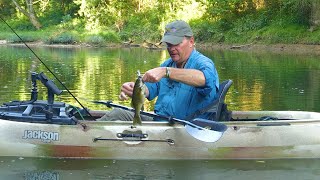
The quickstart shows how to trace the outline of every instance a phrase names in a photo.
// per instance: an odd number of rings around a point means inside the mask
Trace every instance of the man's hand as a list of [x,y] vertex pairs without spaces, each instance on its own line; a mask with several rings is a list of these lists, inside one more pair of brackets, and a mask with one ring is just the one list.
[[146,72],[145,73],[142,79],[143,79],[144,82],[153,82],[151,83],[159,82],[162,78],[166,76],[166,68],[164,67],[159,67],[151,69]]
[[119,100],[128,100],[128,96],[131,97],[132,97],[134,85],[134,82],[128,82],[124,83],[121,87],[121,91],[119,96]]

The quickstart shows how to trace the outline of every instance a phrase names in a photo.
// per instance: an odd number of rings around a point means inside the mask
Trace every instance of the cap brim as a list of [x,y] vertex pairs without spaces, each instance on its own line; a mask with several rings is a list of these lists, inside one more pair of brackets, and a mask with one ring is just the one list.
[[183,37],[169,35],[165,35],[162,39],[161,42],[163,42],[171,44],[176,45],[181,43],[183,39]]

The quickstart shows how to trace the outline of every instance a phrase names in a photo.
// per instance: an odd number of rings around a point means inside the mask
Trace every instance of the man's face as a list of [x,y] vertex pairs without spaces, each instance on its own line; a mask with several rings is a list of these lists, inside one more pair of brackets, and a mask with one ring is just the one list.
[[182,64],[187,61],[193,49],[194,42],[193,37],[189,38],[187,38],[185,37],[181,43],[176,45],[175,45],[168,43],[167,44],[167,49],[169,54],[173,61],[177,63],[178,64]]

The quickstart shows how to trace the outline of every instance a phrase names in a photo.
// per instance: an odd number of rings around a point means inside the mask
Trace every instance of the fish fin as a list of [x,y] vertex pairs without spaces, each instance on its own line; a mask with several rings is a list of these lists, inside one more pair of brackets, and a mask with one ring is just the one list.
[[133,120],[133,125],[136,126],[137,125],[141,125],[142,124],[141,119],[141,117],[139,115],[135,114]]

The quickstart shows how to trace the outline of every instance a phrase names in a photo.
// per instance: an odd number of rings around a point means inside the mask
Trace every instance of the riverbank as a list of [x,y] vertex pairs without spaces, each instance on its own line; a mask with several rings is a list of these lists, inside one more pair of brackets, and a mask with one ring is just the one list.
[[[52,47],[69,48],[74,48],[91,47],[101,47],[99,46],[95,46],[88,44],[84,43],[66,44],[47,44],[41,41],[38,41],[34,42],[26,42],[27,45],[31,47],[39,46],[48,47]],[[25,46],[25,44],[23,43],[10,43],[5,40],[0,40],[0,45],[17,46]],[[105,47],[110,48],[121,47],[121,44],[113,43],[111,43],[106,46],[102,46]]]
[[312,54],[313,55],[320,55],[320,45],[316,45],[296,44],[243,44],[237,45],[217,44],[207,44],[209,43],[201,44],[201,42],[198,46],[202,48],[219,49],[223,50],[230,49],[228,50],[248,51],[260,52],[277,53],[298,54],[304,55],[308,55]]
[[[292,54],[311,55],[309,54],[316,55],[320,55],[320,45],[293,44],[252,44],[254,43],[248,44],[227,44],[205,43],[201,43],[201,42],[196,44],[196,47],[203,49],[227,50],[244,51],[262,52],[273,53],[285,53]],[[97,46],[93,46],[85,43],[81,44],[46,44],[42,42],[28,42],[27,45],[32,47],[39,46],[53,47],[62,48],[85,48],[83,47],[92,48],[97,48]],[[26,46],[22,43],[9,43],[4,40],[0,40],[0,45],[19,46]],[[100,48],[119,48],[124,47],[122,44],[113,43],[106,46]],[[126,46],[125,48],[127,48],[130,46]]]

